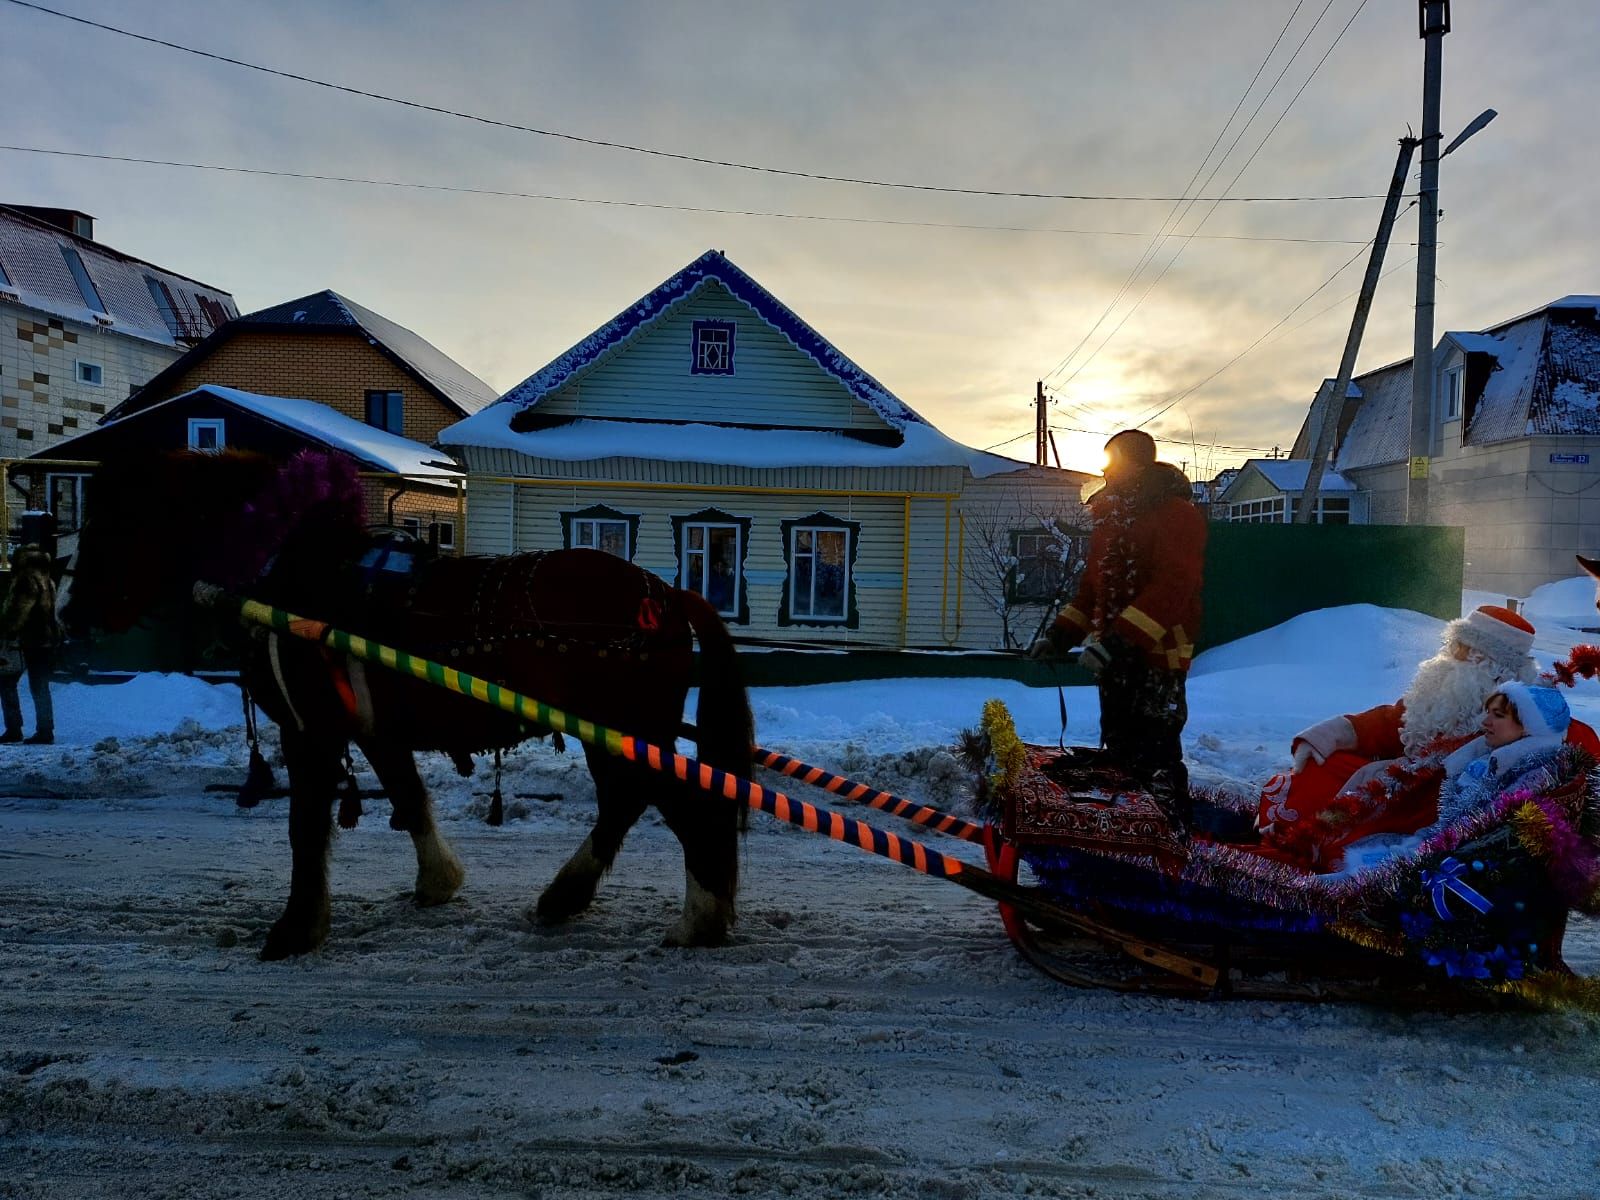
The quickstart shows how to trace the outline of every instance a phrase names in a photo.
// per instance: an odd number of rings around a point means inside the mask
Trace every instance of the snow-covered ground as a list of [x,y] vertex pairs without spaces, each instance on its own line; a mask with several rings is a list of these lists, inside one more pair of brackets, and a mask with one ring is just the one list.
[[[655,944],[678,908],[683,876],[674,840],[651,815],[639,824],[591,913],[559,931],[534,930],[522,913],[585,832],[593,798],[580,755],[530,745],[507,762],[508,824],[487,828],[484,775],[464,781],[437,755],[423,767],[469,880],[454,903],[423,911],[412,906],[410,841],[387,829],[383,802],[333,850],[333,933],[325,951],[292,964],[259,964],[254,954],[287,889],[286,805],[241,811],[203,786],[241,778],[244,758],[237,691],[189,679],[145,677],[124,685],[58,687],[58,745],[0,748],[0,1196],[503,1196],[687,1195],[1094,1196],[1592,1195],[1598,1157],[1593,1131],[1600,1024],[1580,1015],[1417,1015],[1354,1007],[1174,1001],[1070,990],[1041,977],[1013,954],[991,909],[970,895],[847,847],[756,818],[744,845],[740,925],[726,949],[668,952]],[[1283,766],[1292,733],[1319,717],[1394,699],[1439,641],[1440,621],[1359,605],[1311,614],[1200,656],[1191,678],[1187,749],[1196,782],[1251,786]],[[753,695],[761,743],[949,808],[966,804],[968,781],[943,749],[993,695],[1007,701],[1026,740],[1053,742],[1060,731],[1056,692],[999,681],[917,679],[758,690]],[[1584,580],[1531,598],[1543,665],[1587,637],[1568,626],[1593,623],[1593,584]],[[1069,743],[1097,740],[1094,691],[1068,690]],[[1582,921],[1568,935],[1573,965],[1600,974],[1600,930]],[[1600,685],[1582,684],[1571,697],[1577,715],[1600,725]]]

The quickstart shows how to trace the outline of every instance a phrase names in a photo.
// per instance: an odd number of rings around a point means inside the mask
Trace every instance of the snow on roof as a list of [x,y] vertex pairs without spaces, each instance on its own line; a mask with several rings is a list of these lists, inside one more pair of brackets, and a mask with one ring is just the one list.
[[302,399],[264,395],[208,384],[152,407],[158,408],[197,393],[208,393],[224,401],[349,454],[379,470],[407,476],[455,478],[461,470],[444,454],[430,447],[357,421],[320,403]]
[[1464,351],[1470,353],[1486,353],[1497,356],[1504,352],[1507,347],[1503,339],[1493,335],[1472,332],[1450,331],[1445,334],[1446,338],[1454,342]]
[[416,333],[329,289],[263,309],[238,318],[241,326],[270,326],[299,325],[308,327],[360,329],[397,356],[432,385],[466,416],[478,411],[497,400],[498,392]]
[[[1246,465],[1255,467],[1278,490],[1286,492],[1299,492],[1305,489],[1310,467],[1310,461],[1250,459]],[[1354,485],[1336,472],[1324,470],[1319,489],[1325,492],[1355,491]]]
[[962,466],[978,478],[1025,469],[1027,464],[964,446],[921,420],[906,426],[900,446],[884,446],[830,431],[758,429],[705,424],[581,419],[525,433],[510,429],[510,419],[521,409],[502,402],[448,428],[439,435],[440,444],[508,449],[530,457],[572,462],[623,458],[733,465],[755,468],[808,466],[911,467]]
[[[167,346],[186,345],[210,333],[219,323],[217,316],[237,317],[237,308],[230,294],[132,257],[90,239],[77,236],[28,215],[0,206],[0,269],[11,285],[0,283],[0,290],[15,293],[21,304],[76,323],[99,328]],[[93,307],[80,289],[64,251],[76,252],[101,306]],[[161,311],[148,279],[165,288],[163,300],[171,309],[172,321]]]
[[[1450,331],[1441,339],[1468,351],[1493,355],[1493,366],[1478,395],[1468,394],[1467,444],[1485,444],[1539,434],[1600,434],[1600,296],[1568,296],[1544,308],[1478,332]],[[1342,471],[1404,461],[1410,452],[1411,360],[1407,359],[1358,377],[1365,395],[1340,446],[1336,465]]]
[[709,250],[645,296],[505,394],[502,401],[520,408],[531,406],[564,385],[613,350],[663,318],[711,280],[719,281],[732,295],[750,306],[759,316],[894,428],[901,429],[924,420],[719,251]]

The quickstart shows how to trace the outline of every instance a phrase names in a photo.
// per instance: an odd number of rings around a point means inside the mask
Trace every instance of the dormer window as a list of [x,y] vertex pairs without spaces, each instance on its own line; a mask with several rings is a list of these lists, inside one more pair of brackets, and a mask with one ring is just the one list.
[[1443,383],[1443,394],[1442,401],[1443,415],[1442,419],[1447,421],[1460,419],[1462,413],[1463,391],[1462,384],[1463,370],[1458,367],[1445,372]]
[[96,314],[103,314],[107,311],[91,277],[77,250],[66,246],[60,246],[61,252],[86,306]]
[[691,374],[734,375],[734,322],[698,320],[693,322]]

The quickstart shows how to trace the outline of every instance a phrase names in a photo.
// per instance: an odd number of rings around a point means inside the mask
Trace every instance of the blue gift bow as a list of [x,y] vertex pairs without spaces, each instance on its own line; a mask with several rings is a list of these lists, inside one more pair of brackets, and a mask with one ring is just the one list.
[[1422,870],[1421,875],[1422,886],[1430,891],[1434,907],[1442,922],[1454,919],[1446,903],[1448,894],[1453,893],[1465,901],[1479,914],[1487,913],[1492,907],[1492,902],[1460,879],[1468,866],[1452,856],[1443,860],[1438,871]]

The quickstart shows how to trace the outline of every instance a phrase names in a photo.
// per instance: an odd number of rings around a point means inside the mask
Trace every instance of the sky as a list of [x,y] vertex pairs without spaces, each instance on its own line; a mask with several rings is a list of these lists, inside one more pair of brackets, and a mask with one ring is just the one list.
[[[1401,135],[1420,128],[1423,46],[1411,0],[1142,0],[1138,3],[897,0],[792,3],[455,0],[452,4],[210,0],[39,0],[65,13],[319,80],[555,132],[788,171],[976,190],[1168,199],[1061,200],[876,187],[687,162],[487,125],[315,86],[141,42],[0,0],[7,84],[0,143],[10,146],[787,217],[494,196],[164,167],[0,150],[0,200],[89,211],[105,244],[230,291],[245,312],[329,287],[421,334],[498,389],[508,390],[710,247],[720,249],[928,420],[967,444],[1031,458],[1035,381],[1047,380],[1063,465],[1097,471],[1107,433],[1146,420],[1167,458],[1200,477],[1292,443],[1319,381],[1335,372]],[[1457,0],[1444,46],[1442,125],[1446,142],[1485,107],[1501,115],[1441,165],[1437,330],[1484,328],[1568,294],[1600,292],[1591,88],[1600,6],[1577,0]],[[1397,223],[1357,371],[1411,355],[1416,225],[1414,208]],[[1193,194],[1316,200],[1174,205]]]

